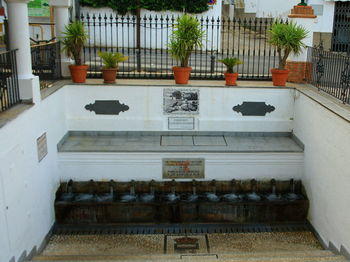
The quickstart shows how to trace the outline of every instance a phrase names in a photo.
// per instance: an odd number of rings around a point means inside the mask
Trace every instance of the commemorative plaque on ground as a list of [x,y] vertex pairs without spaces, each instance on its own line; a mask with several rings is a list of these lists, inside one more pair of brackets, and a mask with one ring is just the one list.
[[163,159],[163,179],[197,179],[204,178],[205,162],[205,160],[201,158],[185,159],[170,159],[166,158],[168,159]]

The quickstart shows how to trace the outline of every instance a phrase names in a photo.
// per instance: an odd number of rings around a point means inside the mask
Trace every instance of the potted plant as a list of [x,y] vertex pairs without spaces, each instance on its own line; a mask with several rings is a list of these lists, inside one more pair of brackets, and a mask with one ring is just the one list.
[[237,85],[236,82],[238,75],[238,73],[233,71],[233,67],[243,63],[240,59],[233,57],[227,57],[219,61],[218,59],[218,61],[222,63],[226,66],[227,69],[225,73],[224,73],[227,87],[228,86],[235,86]]
[[129,58],[121,53],[101,52],[99,52],[98,55],[102,60],[102,62],[104,66],[101,71],[102,71],[103,79],[104,79],[104,83],[115,83],[117,71],[118,71],[118,63],[125,61]]
[[288,77],[289,71],[286,67],[287,57],[288,59],[289,54],[293,53],[297,55],[301,53],[303,47],[305,46],[302,40],[306,38],[309,32],[303,27],[292,22],[287,23],[279,22],[275,22],[270,30],[270,38],[269,43],[276,47],[277,52],[279,61],[279,65],[278,68],[271,69],[273,84],[276,86],[285,86]]
[[174,76],[176,84],[187,84],[192,69],[189,65],[189,59],[192,52],[195,48],[201,48],[204,35],[204,32],[201,27],[200,23],[197,18],[191,16],[186,13],[177,19],[177,25],[172,33],[169,45],[169,51],[173,58],[180,62],[180,66],[174,66],[173,68]]
[[75,65],[69,65],[70,73],[71,71],[72,81],[76,83],[84,83],[86,79],[88,65],[82,64],[81,53],[83,47],[85,43],[88,38],[88,35],[82,22],[78,21],[69,24],[65,27],[65,31],[63,33],[62,41],[63,49],[66,53],[68,57],[73,58]]

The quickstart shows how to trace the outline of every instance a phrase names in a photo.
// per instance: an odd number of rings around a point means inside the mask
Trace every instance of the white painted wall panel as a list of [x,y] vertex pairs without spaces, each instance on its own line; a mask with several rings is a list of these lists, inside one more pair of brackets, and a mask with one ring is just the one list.
[[[69,130],[112,131],[138,131],[142,130],[159,131],[167,130],[168,115],[163,114],[163,89],[170,87],[124,86],[79,86],[66,86],[66,112]],[[196,130],[203,131],[233,131],[256,132],[289,132],[292,130],[293,114],[294,89],[274,88],[216,88],[200,87],[200,111],[199,115],[193,115],[196,119]],[[121,112],[119,116],[113,115],[98,115],[85,109],[85,105],[96,102],[94,100],[117,100],[129,106],[129,110],[125,112]],[[265,102],[276,107],[275,111],[266,114],[266,116],[245,116],[232,110],[233,106],[240,104],[245,101],[252,102]],[[185,88],[177,86],[176,88]]]
[[59,153],[59,164],[61,180],[66,181],[70,179],[78,181],[86,181],[92,179],[100,181],[108,181],[112,179],[120,181],[130,181],[131,178],[135,180],[147,181],[153,179],[158,181],[162,180],[162,158],[205,158],[205,180],[209,180],[214,179],[219,180],[244,179],[250,179],[254,178],[260,180],[274,178],[280,180],[287,180],[291,178],[297,179],[301,179],[303,167],[303,153],[166,153],[162,153]]
[[326,243],[331,240],[339,249],[342,243],[350,251],[350,210],[349,206],[350,194],[350,172],[349,167],[350,145],[350,124],[325,108],[302,94],[295,100],[295,108],[294,131],[297,137],[302,140],[305,145],[305,162],[303,182],[307,190],[310,201],[309,219]]
[[[17,260],[24,250],[30,252],[34,246],[38,246],[48,232],[54,221],[53,203],[55,197],[54,193],[58,184],[59,177],[57,171],[57,151],[56,146],[59,140],[66,132],[63,97],[64,91],[60,90],[53,95],[32,107],[21,114],[15,119],[0,129],[0,169],[2,184],[0,188],[4,201],[0,206],[0,221],[7,220],[7,224],[1,222],[0,231],[5,233],[0,235],[0,243],[5,243],[1,248],[0,260],[6,262],[14,255]],[[45,132],[47,133],[48,147],[48,154],[39,164],[37,154],[36,139]]]

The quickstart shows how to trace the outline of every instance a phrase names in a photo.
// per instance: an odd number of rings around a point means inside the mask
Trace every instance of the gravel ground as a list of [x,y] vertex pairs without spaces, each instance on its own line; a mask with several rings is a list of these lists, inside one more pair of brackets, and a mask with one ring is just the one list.
[[278,233],[253,233],[223,234],[210,234],[208,235],[210,246],[210,251],[213,253],[247,252],[293,251],[317,250],[322,249],[317,240],[311,232],[282,232]]
[[127,255],[150,254],[163,254],[164,239],[164,235],[54,235],[50,240],[42,255]]
[[[163,254],[164,250],[164,235],[54,235],[50,240],[42,255],[50,256],[55,255],[134,255]],[[280,233],[248,233],[226,234],[208,234],[210,253],[254,252],[295,251],[321,250],[321,246],[311,232],[282,232]]]

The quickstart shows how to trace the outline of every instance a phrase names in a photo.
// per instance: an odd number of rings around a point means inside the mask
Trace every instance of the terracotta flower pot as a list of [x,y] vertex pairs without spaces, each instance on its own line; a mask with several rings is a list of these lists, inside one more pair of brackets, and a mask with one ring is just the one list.
[[190,67],[173,67],[174,78],[177,85],[178,84],[188,84],[188,82],[192,68]]
[[286,69],[282,70],[278,69],[271,69],[273,85],[276,86],[285,86],[288,78],[288,75],[290,70]]
[[238,85],[236,83],[238,77],[238,73],[229,73],[225,72],[224,74],[226,82],[226,85],[229,86],[234,86]]
[[69,65],[70,72],[72,77],[72,81],[75,83],[85,83],[87,74],[88,66],[89,65],[83,65],[79,66],[75,65]]
[[103,80],[104,78],[104,83],[111,84],[115,83],[116,81],[117,70],[119,70],[116,68],[103,68],[102,70]]

